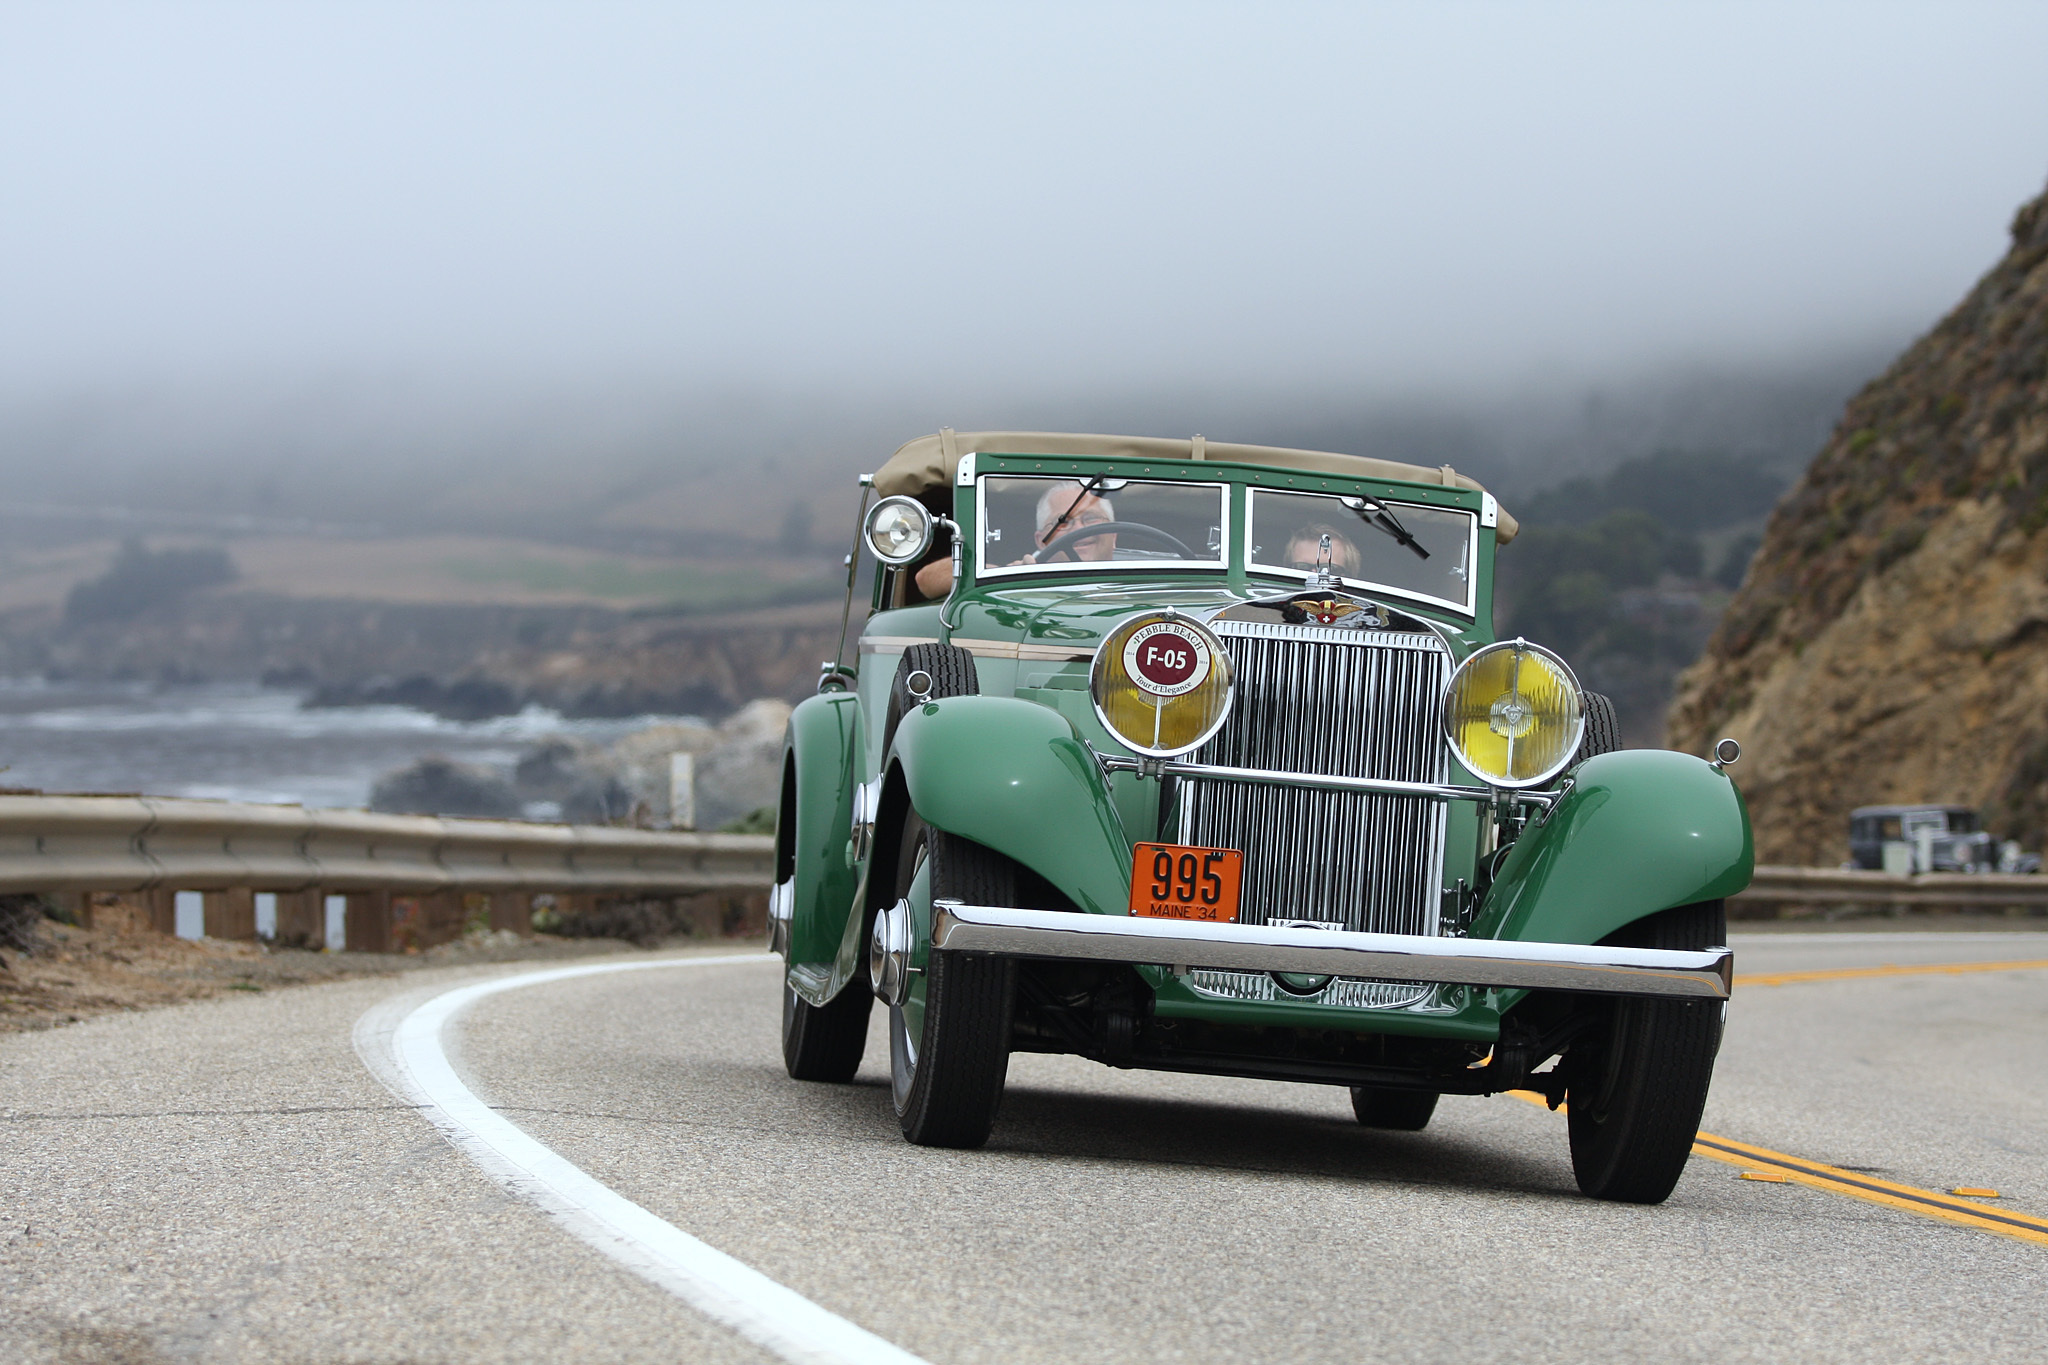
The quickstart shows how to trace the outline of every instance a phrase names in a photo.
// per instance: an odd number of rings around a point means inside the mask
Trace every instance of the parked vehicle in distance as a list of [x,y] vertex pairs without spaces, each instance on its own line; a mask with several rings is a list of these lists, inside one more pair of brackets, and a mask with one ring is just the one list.
[[1963,805],[1874,805],[1853,810],[1850,819],[1850,867],[1906,874],[1933,872],[2035,874],[2041,870],[2041,855],[2023,852],[2016,841],[2001,841],[1981,829],[1977,810]]
[[893,1105],[912,1143],[974,1148],[990,1136],[1013,1051],[1075,1054],[1107,1065],[1344,1085],[1362,1125],[1421,1130],[1443,1095],[1532,1090],[1568,1107],[1569,1148],[1580,1188],[1598,1198],[1657,1203],[1683,1171],[1710,1082],[1732,976],[1722,901],[1748,885],[1754,854],[1744,801],[1723,769],[1739,752],[1724,739],[1715,762],[1663,750],[1619,750],[1612,708],[1540,644],[1493,634],[1494,560],[1516,525],[1484,488],[1454,472],[1348,455],[1180,439],[946,431],[905,444],[873,477],[856,544],[879,565],[856,657],[835,660],[789,722],[778,822],[770,942],[784,958],[783,1055],[793,1078],[846,1083],[861,1063],[873,1001],[887,1007]]

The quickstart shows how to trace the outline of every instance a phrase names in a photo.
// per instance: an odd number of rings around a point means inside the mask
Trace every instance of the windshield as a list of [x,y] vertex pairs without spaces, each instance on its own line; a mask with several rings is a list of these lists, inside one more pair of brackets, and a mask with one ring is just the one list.
[[978,481],[981,540],[976,576],[1100,570],[1123,567],[1223,566],[1227,536],[1225,487],[1220,484],[1152,481],[1111,477],[986,476]]
[[[1254,489],[1250,494],[1248,567],[1253,571],[1303,578],[1316,571],[1323,536],[1330,537],[1330,568],[1348,585],[1385,588],[1466,611],[1471,611],[1475,515],[1468,511],[1339,496]],[[1404,535],[1415,543],[1403,544]]]

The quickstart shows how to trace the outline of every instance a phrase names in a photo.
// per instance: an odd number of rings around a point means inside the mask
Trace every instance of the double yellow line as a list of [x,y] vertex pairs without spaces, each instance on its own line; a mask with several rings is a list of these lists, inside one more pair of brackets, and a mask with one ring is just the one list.
[[1913,975],[1956,975],[1996,971],[2048,968],[2048,959],[1945,964],[1907,965],[1889,964],[1872,967],[1815,970],[1738,976],[1734,979],[1737,986],[1772,986],[1833,980]]
[[[1971,1198],[1904,1185],[1700,1131],[1695,1138],[1693,1153],[1782,1180],[2048,1246],[2048,1218],[1989,1207]],[[2048,959],[2032,960],[1833,969],[1737,976],[1736,986],[1772,986],[1823,981],[1915,975],[1959,974],[2048,968]],[[1516,1091],[1516,1096],[1543,1105],[1545,1098],[1534,1092]]]
[[1991,1207],[1966,1198],[1899,1184],[1702,1132],[1696,1135],[1693,1153],[1752,1170],[1763,1170],[1780,1176],[1786,1181],[2014,1237],[2048,1246],[2048,1219]]

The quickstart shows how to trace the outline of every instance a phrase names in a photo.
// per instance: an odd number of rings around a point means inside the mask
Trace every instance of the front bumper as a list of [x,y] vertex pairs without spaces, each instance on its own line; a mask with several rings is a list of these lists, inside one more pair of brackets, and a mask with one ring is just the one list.
[[1685,951],[1382,934],[1198,922],[972,905],[941,899],[933,902],[933,945],[935,949],[1009,956],[1156,964],[1176,969],[1194,968],[1339,976],[1485,987],[1543,989],[1668,998],[1726,1000],[1732,989],[1733,952],[1725,947]]

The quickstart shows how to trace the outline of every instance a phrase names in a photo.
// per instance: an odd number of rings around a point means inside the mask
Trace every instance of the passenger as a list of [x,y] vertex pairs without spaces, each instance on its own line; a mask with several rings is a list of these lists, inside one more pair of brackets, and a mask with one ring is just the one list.
[[[1114,521],[1114,511],[1110,500],[1086,491],[1082,480],[1057,480],[1037,499],[1035,522],[1035,542],[1040,548],[1080,528]],[[933,559],[919,568],[913,577],[918,591],[927,599],[935,600],[949,595],[953,583],[950,553]],[[1069,543],[1045,562],[1104,561],[1113,558],[1117,539],[1113,532]],[[1041,562],[1038,549],[1011,563],[1032,564]]]
[[1301,529],[1290,540],[1283,562],[1293,569],[1312,574],[1317,571],[1322,561],[1321,538],[1328,535],[1330,541],[1329,562],[1332,571],[1342,577],[1355,577],[1361,565],[1361,556],[1356,544],[1336,528],[1324,523],[1315,523]]

